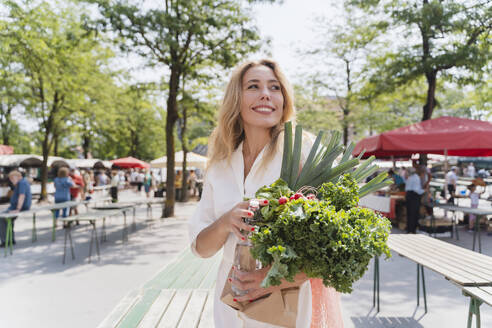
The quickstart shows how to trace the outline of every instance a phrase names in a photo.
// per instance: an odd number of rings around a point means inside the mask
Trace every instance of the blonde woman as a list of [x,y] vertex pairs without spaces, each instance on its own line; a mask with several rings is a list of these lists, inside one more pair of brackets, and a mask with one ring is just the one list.
[[[268,324],[255,321],[234,310],[220,301],[220,295],[233,263],[235,245],[239,239],[244,239],[239,230],[250,231],[253,227],[244,223],[243,218],[254,215],[248,209],[248,202],[242,201],[244,197],[252,198],[259,188],[276,180],[280,175],[282,156],[280,137],[285,122],[294,118],[294,103],[292,89],[276,62],[268,60],[246,62],[235,70],[228,84],[222,105],[219,111],[218,124],[211,137],[209,148],[210,163],[205,178],[203,194],[197,209],[189,223],[189,229],[193,252],[199,257],[210,257],[223,248],[223,259],[220,266],[216,284],[214,307],[215,326],[219,328],[250,327],[275,327]],[[239,288],[249,290],[248,294],[242,297],[237,297],[237,301],[254,300],[279,288],[300,286],[296,327],[343,327],[339,305],[339,297],[334,291],[324,288],[319,280],[309,280],[303,273],[297,276],[294,283],[284,281],[282,285],[264,289],[259,286],[266,274],[267,268],[252,273],[236,272],[237,279],[230,282]],[[267,200],[259,200],[261,205],[266,205]]]

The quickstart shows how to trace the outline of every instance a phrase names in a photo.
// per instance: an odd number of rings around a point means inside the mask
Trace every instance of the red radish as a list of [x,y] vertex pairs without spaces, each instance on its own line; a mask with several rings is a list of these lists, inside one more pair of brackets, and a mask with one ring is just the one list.
[[305,197],[309,200],[316,199],[316,196],[313,194],[309,194]]
[[281,205],[287,203],[288,201],[287,197],[283,196],[278,199],[279,205]]
[[303,194],[301,193],[295,193],[294,198],[296,200],[303,197]]
[[296,198],[293,196],[292,196],[288,199],[293,200]]

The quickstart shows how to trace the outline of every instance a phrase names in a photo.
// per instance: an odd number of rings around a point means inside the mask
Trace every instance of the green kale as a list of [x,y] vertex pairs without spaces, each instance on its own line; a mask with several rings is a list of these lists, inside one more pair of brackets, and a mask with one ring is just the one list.
[[342,209],[347,210],[358,205],[359,199],[358,195],[359,191],[359,188],[355,180],[350,174],[345,174],[340,177],[338,182],[335,184],[331,182],[325,183],[320,187],[318,197],[320,199],[328,201],[338,210]]
[[324,184],[319,193],[321,200],[301,198],[279,205],[278,197],[290,195],[294,192],[284,188],[284,184],[278,181],[273,185],[261,188],[257,193],[269,194],[277,198],[267,198],[270,202],[268,207],[262,207],[261,214],[265,216],[258,229],[251,237],[252,243],[251,254],[265,266],[272,266],[262,284],[263,287],[281,284],[282,279],[292,281],[296,274],[302,271],[312,278],[321,278],[326,286],[330,286],[341,292],[351,292],[353,283],[362,277],[371,258],[384,254],[389,257],[389,249],[386,244],[391,226],[387,219],[369,209],[357,207],[358,199],[358,187],[349,175],[344,175],[337,184]]

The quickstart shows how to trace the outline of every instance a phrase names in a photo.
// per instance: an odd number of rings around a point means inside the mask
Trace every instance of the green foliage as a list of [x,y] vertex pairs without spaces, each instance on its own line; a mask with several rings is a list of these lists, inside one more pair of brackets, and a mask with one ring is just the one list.
[[260,213],[265,214],[258,223],[259,228],[251,237],[253,245],[250,253],[265,266],[272,265],[262,284],[263,287],[280,284],[282,279],[292,281],[297,273],[303,272],[312,278],[322,278],[325,285],[330,286],[341,292],[348,293],[352,291],[352,284],[364,274],[372,257],[383,255],[390,256],[389,248],[386,244],[391,226],[389,221],[371,210],[357,207],[358,194],[355,180],[348,175],[344,175],[337,184],[328,183],[322,186],[320,192],[324,199],[318,201],[301,198],[279,205],[276,197],[280,195],[289,195],[293,192],[287,190],[286,183],[280,180],[259,190],[255,197],[275,196],[269,199],[268,209],[262,209]]
[[426,79],[427,89],[421,93],[426,96],[423,108],[422,120],[431,118],[438,101],[434,98],[438,79],[443,79],[461,84],[478,84],[482,79],[492,56],[489,32],[492,26],[492,12],[489,5],[475,1],[471,2],[454,0],[444,1],[433,0],[427,1],[386,0],[370,1],[346,0],[346,6],[351,10],[360,9],[365,15],[364,26],[378,35],[377,40],[387,40],[388,36],[397,40],[396,35],[392,35],[392,31],[400,31],[398,36],[401,41],[388,48],[383,52],[373,53],[366,68],[369,73],[369,82],[375,86],[378,94],[392,93],[398,88],[423,78]]
[[319,190],[318,198],[326,201],[333,205],[338,212],[340,209],[347,210],[358,205],[359,199],[358,194],[359,188],[355,180],[351,178],[350,174],[344,174],[336,184],[330,182],[322,184]]

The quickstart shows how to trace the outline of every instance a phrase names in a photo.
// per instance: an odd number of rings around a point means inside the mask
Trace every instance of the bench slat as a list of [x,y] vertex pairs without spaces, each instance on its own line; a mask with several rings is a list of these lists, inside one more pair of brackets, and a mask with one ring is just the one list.
[[187,250],[181,253],[174,262],[169,265],[152,279],[152,280],[145,284],[144,288],[170,289],[171,285],[177,278],[185,268],[189,265],[190,261],[194,261],[195,257],[188,248]]
[[198,326],[201,317],[203,312],[204,306],[208,296],[209,291],[205,290],[194,290],[185,310],[179,323],[178,328],[194,328]]
[[124,318],[118,327],[121,328],[133,328],[137,326],[144,316],[154,301],[156,300],[160,293],[160,290],[148,289],[150,290],[145,290],[143,295],[140,299],[131,309]]
[[98,328],[112,328],[116,327],[124,316],[132,307],[135,303],[139,301],[140,298],[138,290],[134,290],[129,293],[124,297],[107,317],[99,324]]
[[161,318],[167,309],[175,294],[176,290],[163,290],[145,315],[145,316],[138,326],[140,328],[155,328],[158,324]]
[[171,303],[161,319],[158,328],[175,328],[178,324],[182,317],[183,312],[187,305],[191,295],[192,291],[190,290],[180,289],[182,290],[177,290],[172,302]]
[[221,256],[217,255],[215,257],[215,263],[214,261],[211,265],[212,269],[209,271],[207,275],[203,280],[199,288],[204,289],[212,289],[215,285],[220,264],[221,260]]
[[215,327],[213,310],[214,302],[214,290],[210,290],[210,291],[205,304],[201,318],[199,323],[198,328],[213,328]]

